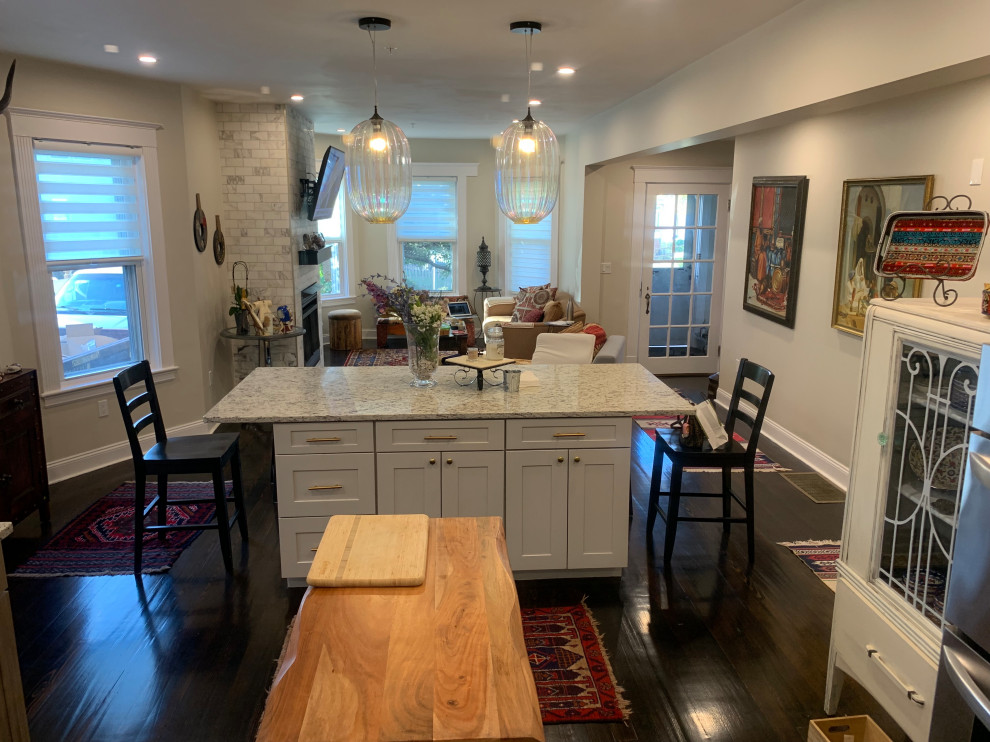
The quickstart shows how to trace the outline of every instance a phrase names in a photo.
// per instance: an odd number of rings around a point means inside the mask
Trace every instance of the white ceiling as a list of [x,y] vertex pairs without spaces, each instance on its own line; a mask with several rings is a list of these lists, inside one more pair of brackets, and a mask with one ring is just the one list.
[[[9,54],[23,54],[196,86],[208,97],[220,100],[287,102],[291,92],[307,96],[300,106],[314,122],[316,131],[328,133],[351,128],[372,113],[371,41],[357,25],[359,16],[386,16],[394,21],[391,31],[377,33],[380,114],[400,125],[410,137],[488,138],[525,113],[525,37],[508,31],[510,21],[537,20],[545,26],[533,39],[533,60],[544,64],[544,72],[533,72],[533,96],[545,102],[534,114],[562,135],[579,122],[622,101],[797,4],[798,0],[505,0],[376,0],[373,4],[327,0],[0,0],[0,49]],[[157,66],[146,68],[135,59],[143,51],[159,57]],[[572,65],[578,73],[567,78],[554,74],[559,65]],[[103,44],[119,45],[120,54],[104,53]],[[270,86],[270,96],[259,95],[262,85]]]

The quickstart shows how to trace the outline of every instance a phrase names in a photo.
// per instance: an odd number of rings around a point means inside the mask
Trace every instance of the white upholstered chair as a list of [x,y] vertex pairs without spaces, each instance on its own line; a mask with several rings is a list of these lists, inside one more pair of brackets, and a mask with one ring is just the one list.
[[584,364],[591,363],[593,359],[595,338],[592,334],[583,333],[544,333],[537,336],[535,349],[532,358],[532,364]]

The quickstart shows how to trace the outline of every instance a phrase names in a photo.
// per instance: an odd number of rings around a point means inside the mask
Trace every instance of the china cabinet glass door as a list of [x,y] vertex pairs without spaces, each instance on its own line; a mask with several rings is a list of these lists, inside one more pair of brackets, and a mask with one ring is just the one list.
[[872,579],[888,587],[937,627],[942,627],[946,587],[951,574],[953,548],[978,372],[978,362],[941,349],[925,347],[918,343],[904,340],[899,343],[899,360],[890,438],[886,446],[890,460],[878,561]]

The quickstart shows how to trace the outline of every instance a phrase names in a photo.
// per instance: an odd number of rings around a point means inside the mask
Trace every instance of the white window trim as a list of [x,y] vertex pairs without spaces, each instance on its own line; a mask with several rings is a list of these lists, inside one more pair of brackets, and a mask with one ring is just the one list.
[[[504,296],[515,296],[521,287],[508,285],[508,248],[507,243],[509,219],[498,209],[498,224],[499,228],[498,239],[497,274]],[[552,220],[550,249],[551,253],[550,282],[551,286],[559,286],[558,277],[559,235],[559,205],[552,210],[550,216]]]
[[[464,295],[469,292],[468,277],[468,267],[472,262],[467,254],[467,177],[476,177],[478,173],[478,163],[417,163],[413,162],[413,177],[457,177],[457,239],[453,252],[454,263],[452,295]],[[388,263],[390,276],[401,281],[401,251],[399,247],[395,223],[389,223],[387,227]]]
[[11,143],[21,230],[24,242],[29,290],[38,354],[41,394],[47,407],[103,394],[115,374],[113,370],[71,379],[62,379],[62,357],[57,335],[50,330],[58,325],[50,277],[47,270],[34,165],[34,140],[41,139],[134,147],[140,151],[147,197],[148,226],[151,249],[137,269],[144,350],[154,370],[164,380],[174,377],[174,362],[166,268],[165,243],[157,154],[157,130],[163,128],[160,124],[15,108],[8,111],[8,126]]

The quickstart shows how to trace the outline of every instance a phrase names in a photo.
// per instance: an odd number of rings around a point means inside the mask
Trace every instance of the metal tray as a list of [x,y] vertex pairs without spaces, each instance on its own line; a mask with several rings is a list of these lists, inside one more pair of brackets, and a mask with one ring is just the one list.
[[876,274],[882,276],[960,281],[970,279],[975,272],[990,222],[987,212],[975,210],[946,210],[942,211],[900,211],[891,213],[884,223],[877,250],[874,268]]

